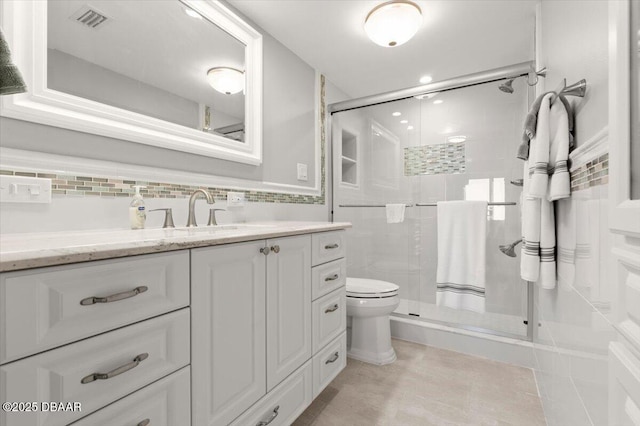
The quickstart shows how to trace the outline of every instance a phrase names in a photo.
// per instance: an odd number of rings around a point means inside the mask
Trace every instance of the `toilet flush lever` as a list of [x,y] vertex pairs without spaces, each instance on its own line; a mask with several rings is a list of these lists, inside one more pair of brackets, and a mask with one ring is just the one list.
[[339,309],[339,305],[337,303],[335,304],[329,308],[328,307],[325,311],[325,313],[329,313],[334,312]]

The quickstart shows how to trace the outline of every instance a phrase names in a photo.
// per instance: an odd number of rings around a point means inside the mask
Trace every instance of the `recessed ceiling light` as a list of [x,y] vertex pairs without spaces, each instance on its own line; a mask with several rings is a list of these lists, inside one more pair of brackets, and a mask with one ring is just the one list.
[[422,18],[421,11],[418,5],[408,0],[391,0],[376,6],[370,11],[365,20],[364,29],[370,39],[375,43],[384,47],[393,47],[401,45],[410,40],[418,30],[422,22]]
[[400,123],[403,124],[407,124],[408,122],[408,120],[401,120]]
[[187,15],[193,18],[200,19],[202,19],[202,16],[197,12],[190,8],[186,7],[185,6],[184,10]]
[[407,130],[413,130],[414,128],[414,127],[410,125],[410,126],[407,127]]
[[456,136],[449,136],[447,139],[448,142],[453,143],[458,143],[466,141],[467,137],[463,135],[458,135]]
[[432,103],[435,104],[440,104],[444,102],[443,100],[439,99],[437,100],[436,100]]
[[397,117],[401,115],[401,112],[394,112],[393,111],[392,116]]
[[427,75],[420,77],[419,82],[422,84],[427,84],[431,82],[433,80],[431,76]]

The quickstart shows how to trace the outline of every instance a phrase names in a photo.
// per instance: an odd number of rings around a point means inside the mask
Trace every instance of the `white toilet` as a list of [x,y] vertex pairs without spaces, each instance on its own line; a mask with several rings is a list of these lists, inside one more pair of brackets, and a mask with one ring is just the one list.
[[392,363],[396,360],[396,354],[391,344],[390,325],[389,315],[399,306],[398,286],[388,282],[370,279],[347,277],[346,282],[347,306],[347,315],[351,317],[351,343],[347,354],[357,360],[380,365]]

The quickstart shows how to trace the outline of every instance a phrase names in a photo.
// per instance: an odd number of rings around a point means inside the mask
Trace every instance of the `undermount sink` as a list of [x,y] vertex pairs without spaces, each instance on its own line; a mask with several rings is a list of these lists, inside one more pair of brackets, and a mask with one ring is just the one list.
[[230,224],[226,225],[205,226],[193,227],[178,227],[172,230],[182,232],[193,235],[193,234],[214,233],[229,231],[237,231],[268,228],[273,227],[276,225],[260,224]]

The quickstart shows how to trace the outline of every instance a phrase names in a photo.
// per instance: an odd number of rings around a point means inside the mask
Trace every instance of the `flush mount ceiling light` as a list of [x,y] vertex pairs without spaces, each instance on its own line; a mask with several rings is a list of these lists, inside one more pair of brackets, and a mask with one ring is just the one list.
[[435,104],[440,104],[444,102],[443,100],[439,99],[437,100],[436,100],[432,103]]
[[234,68],[226,67],[216,67],[208,70],[207,75],[208,83],[218,92],[228,95],[238,93],[244,90],[245,84],[244,73],[241,71]]
[[410,125],[410,126],[407,127],[407,130],[413,130],[414,128],[414,127]]
[[427,75],[420,77],[419,82],[422,84],[427,84],[431,82],[433,80],[431,76]]
[[394,112],[393,111],[392,116],[397,117],[401,115],[401,112]]
[[447,141],[451,143],[460,143],[466,141],[467,137],[463,135],[459,135],[457,136],[451,136],[447,137]]
[[401,120],[400,123],[403,124],[407,124],[408,122],[408,120]]
[[393,47],[401,45],[410,40],[416,33],[422,21],[421,9],[416,3],[406,0],[392,0],[378,5],[370,11],[365,20],[364,29],[370,39],[375,43],[384,47]]

